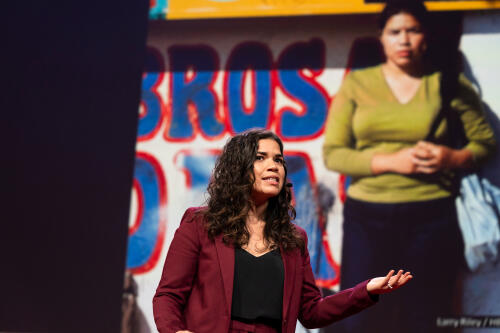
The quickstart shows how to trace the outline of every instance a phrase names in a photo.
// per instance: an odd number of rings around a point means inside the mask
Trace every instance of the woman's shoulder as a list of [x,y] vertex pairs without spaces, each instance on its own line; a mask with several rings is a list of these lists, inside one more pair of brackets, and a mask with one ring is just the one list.
[[204,207],[191,207],[187,208],[182,217],[181,220],[180,224],[186,223],[190,223],[203,224],[204,222],[204,212],[206,211],[207,207],[202,206]]
[[381,65],[374,66],[363,68],[350,70],[348,74],[345,77],[342,84],[345,88],[350,89],[354,89],[370,87],[375,87],[380,86],[380,81],[382,77]]
[[294,227],[296,232],[300,238],[304,241],[306,249],[307,247],[308,239],[307,232],[301,227],[294,223],[292,223],[293,227]]
[[460,72],[458,76],[458,84],[462,89],[472,93],[475,94],[479,94],[479,90],[477,86],[470,80],[469,79],[464,72]]
[[302,250],[300,247],[292,250],[292,253],[298,257],[301,257],[303,260],[308,254],[308,239],[307,232],[301,227],[294,223],[292,223],[296,233],[298,237],[302,239],[304,243],[303,244],[304,248]]
[[378,65],[356,69],[351,69],[347,76],[346,75],[346,79],[348,78],[352,80],[361,80],[373,77],[379,77],[381,72],[381,66],[380,64]]
[[184,214],[185,215],[192,215],[199,214],[206,210],[208,208],[205,206],[201,206],[197,207],[191,207],[187,208]]
[[196,239],[201,240],[206,237],[206,228],[205,219],[203,214],[207,207],[189,207],[184,213],[182,217],[176,232],[177,233],[189,239]]
[[444,82],[450,82],[451,79],[455,82],[451,84],[456,87],[453,88],[454,94],[460,97],[477,97],[479,94],[479,90],[477,86],[467,76],[464,72],[452,73],[446,75],[447,72],[444,72],[440,70],[435,70],[427,75],[432,82],[434,82],[437,88],[435,89],[440,89],[441,84]]
[[292,224],[296,231],[304,240],[307,239],[307,235],[306,230],[294,223],[292,223]]

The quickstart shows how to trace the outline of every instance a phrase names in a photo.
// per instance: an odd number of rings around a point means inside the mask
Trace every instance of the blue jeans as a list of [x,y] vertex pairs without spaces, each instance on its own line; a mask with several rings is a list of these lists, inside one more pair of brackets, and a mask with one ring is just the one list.
[[447,332],[436,326],[437,317],[461,313],[459,308],[461,291],[457,278],[463,266],[463,243],[457,220],[454,198],[447,198],[428,201],[390,204],[365,202],[348,198],[344,207],[344,227],[341,274],[341,289],[346,289],[366,279],[386,275],[390,269],[403,269],[412,273],[415,277],[409,284],[390,294],[381,296],[379,304],[358,314],[344,320],[336,332],[342,329],[347,332]]

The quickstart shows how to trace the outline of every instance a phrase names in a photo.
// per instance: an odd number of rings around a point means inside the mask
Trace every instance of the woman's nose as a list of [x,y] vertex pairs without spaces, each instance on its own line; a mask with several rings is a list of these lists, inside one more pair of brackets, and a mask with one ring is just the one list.
[[278,162],[274,161],[271,161],[268,165],[268,170],[277,171],[278,169]]
[[278,169],[277,165],[275,164],[277,163],[272,163],[268,168],[268,170],[275,171],[279,170]]
[[400,43],[404,44],[408,44],[409,42],[409,34],[405,31],[401,31],[399,38],[400,42]]

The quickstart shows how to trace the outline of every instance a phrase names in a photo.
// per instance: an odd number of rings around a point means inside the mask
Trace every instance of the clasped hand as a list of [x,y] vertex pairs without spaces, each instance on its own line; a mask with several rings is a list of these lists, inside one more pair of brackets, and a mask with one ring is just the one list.
[[394,165],[395,171],[404,174],[422,173],[429,174],[434,173],[440,170],[457,167],[452,163],[455,150],[445,146],[424,141],[420,141],[414,146],[410,148],[406,148],[399,151],[394,154]]

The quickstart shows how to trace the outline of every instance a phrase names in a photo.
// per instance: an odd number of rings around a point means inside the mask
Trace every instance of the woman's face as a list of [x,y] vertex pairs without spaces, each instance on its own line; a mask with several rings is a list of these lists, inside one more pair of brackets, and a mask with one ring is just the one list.
[[283,156],[280,150],[280,146],[273,138],[259,140],[256,158],[254,162],[253,169],[255,181],[253,187],[251,196],[255,203],[258,205],[279,194],[284,184],[285,173]]
[[427,47],[424,33],[420,24],[411,14],[402,12],[394,15],[387,21],[380,38],[387,59],[387,63],[391,63],[401,68],[409,68],[420,65],[422,60],[423,55]]

